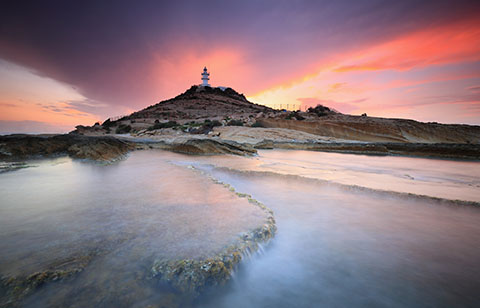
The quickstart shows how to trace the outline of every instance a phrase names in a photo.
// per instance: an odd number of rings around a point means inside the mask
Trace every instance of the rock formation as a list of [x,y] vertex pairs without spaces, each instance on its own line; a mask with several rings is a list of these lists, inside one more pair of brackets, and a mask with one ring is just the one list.
[[135,148],[133,143],[115,138],[111,137],[93,137],[69,134],[67,135],[43,136],[39,135],[18,135],[0,136],[0,159],[5,160],[11,160],[32,158],[36,156],[46,156],[67,154],[74,158],[89,159],[100,161],[109,162],[116,160]]
[[258,119],[263,126],[271,128],[282,128],[305,132],[318,135],[350,140],[370,142],[390,142],[413,143],[480,143],[480,126],[460,125],[451,125],[435,123],[424,123],[412,120],[400,119],[392,119],[361,116],[355,116],[340,114],[331,114],[323,116],[311,115],[307,113],[301,113],[305,120],[288,119],[285,117],[280,116]]

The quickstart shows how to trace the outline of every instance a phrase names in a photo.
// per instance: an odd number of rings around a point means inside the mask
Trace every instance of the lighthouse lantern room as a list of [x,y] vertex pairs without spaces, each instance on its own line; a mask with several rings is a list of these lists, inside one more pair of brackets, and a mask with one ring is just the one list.
[[201,78],[202,82],[201,86],[210,86],[209,82],[208,84],[209,78],[210,72],[209,74],[206,67],[204,67],[203,72],[201,75],[203,77]]

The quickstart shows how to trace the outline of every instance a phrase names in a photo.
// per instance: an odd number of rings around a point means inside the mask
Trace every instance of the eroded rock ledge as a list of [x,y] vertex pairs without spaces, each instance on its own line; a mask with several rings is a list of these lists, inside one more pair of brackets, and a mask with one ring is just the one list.
[[204,174],[217,184],[223,185],[231,191],[236,193],[238,197],[248,199],[249,203],[260,208],[267,214],[265,222],[263,225],[240,235],[235,244],[229,246],[217,255],[207,259],[201,260],[188,259],[176,260],[156,260],[151,268],[152,277],[168,283],[178,291],[186,296],[193,297],[197,296],[208,287],[213,286],[223,285],[230,279],[235,267],[244,257],[257,251],[260,243],[265,243],[275,235],[277,229],[273,215],[273,211],[247,194],[235,192],[234,188],[208,175]]
[[[112,162],[121,158],[130,151],[137,149],[147,149],[156,148],[180,153],[198,155],[232,154],[235,155],[252,155],[257,152],[252,145],[239,143],[227,140],[200,139],[176,140],[169,142],[160,141],[152,142],[147,142],[139,140],[129,140],[106,136],[88,136],[72,134],[45,136],[39,135],[18,135],[0,136],[0,160],[7,161],[15,161],[42,156],[49,156],[67,154],[73,158],[88,159],[104,162]],[[21,165],[2,165],[0,169],[4,171],[18,169]]]
[[234,155],[253,155],[257,153],[257,151],[252,145],[239,143],[234,141],[215,139],[189,139],[185,140],[182,140],[170,142],[158,141],[160,142],[137,142],[137,149],[151,149],[156,148],[184,154],[199,155],[233,154]]
[[65,135],[44,136],[40,135],[18,135],[0,136],[0,160],[12,160],[25,159],[40,156],[47,156],[67,154],[74,158],[87,159],[106,162],[110,162],[120,158],[136,147],[130,142],[111,137],[95,137],[67,134]]

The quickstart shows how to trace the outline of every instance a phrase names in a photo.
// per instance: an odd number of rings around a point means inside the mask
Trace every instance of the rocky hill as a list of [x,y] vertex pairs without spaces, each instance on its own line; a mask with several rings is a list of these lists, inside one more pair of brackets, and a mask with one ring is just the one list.
[[241,94],[230,88],[225,89],[196,86],[192,86],[189,90],[171,99],[163,101],[114,121],[108,120],[101,125],[99,123],[91,127],[77,126],[76,133],[90,135],[135,133],[169,128],[187,132],[202,133],[208,133],[213,127],[223,125],[252,125],[257,117],[278,112],[268,107],[250,102]]
[[[435,123],[424,123],[412,120],[345,115],[321,105],[304,112],[296,111],[277,110],[250,102],[241,94],[230,88],[223,89],[199,86],[193,86],[185,92],[171,99],[163,101],[115,121],[109,121],[89,127],[78,126],[75,134],[92,135],[128,134],[134,137],[160,139],[166,141],[170,138],[197,138],[201,135],[236,141],[242,143],[242,137],[248,143],[261,142],[265,140],[279,141],[275,136],[280,136],[283,142],[288,139],[294,142],[306,139],[317,142],[367,142],[480,144],[480,126],[462,125],[450,125]],[[230,127],[227,134],[221,127]],[[253,128],[269,128],[267,130]],[[240,133],[239,126],[243,126]]]
[[260,112],[268,112],[273,110],[265,106],[252,103],[247,100],[243,94],[239,94],[234,90],[230,88],[223,90],[219,88],[203,87],[193,86],[185,92],[172,99],[166,100],[129,115],[128,119],[142,119],[175,120],[179,121],[201,119],[216,119],[221,120],[227,117],[235,116],[240,119],[245,119]]

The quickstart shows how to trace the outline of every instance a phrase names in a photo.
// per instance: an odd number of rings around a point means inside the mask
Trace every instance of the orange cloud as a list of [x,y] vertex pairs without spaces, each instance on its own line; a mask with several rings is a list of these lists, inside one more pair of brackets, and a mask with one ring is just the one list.
[[330,92],[334,92],[340,90],[341,90],[348,84],[345,82],[338,82],[340,83],[335,83],[330,85],[328,91]]
[[71,128],[79,124],[86,124],[90,125],[102,119],[97,116],[74,109],[67,103],[57,103],[44,105],[42,104],[29,101],[17,101],[11,102],[5,102],[0,104],[0,109],[1,113],[0,120],[7,121],[16,121],[20,120],[27,121],[36,121],[50,123],[57,125],[70,125]]
[[0,121],[29,121],[50,123],[64,127],[69,125],[72,130],[74,126],[80,124],[92,124],[99,120],[99,117],[89,112],[82,111],[81,106],[85,107],[88,103],[83,96],[70,86],[46,77],[42,77],[35,74],[26,68],[4,61],[0,61]]
[[403,71],[418,67],[441,64],[476,61],[480,60],[480,20],[477,18],[472,20],[462,21],[437,27],[424,29],[408,34],[360,52],[351,56],[352,59],[341,64],[333,70],[337,72],[362,71],[369,71],[390,69]]

